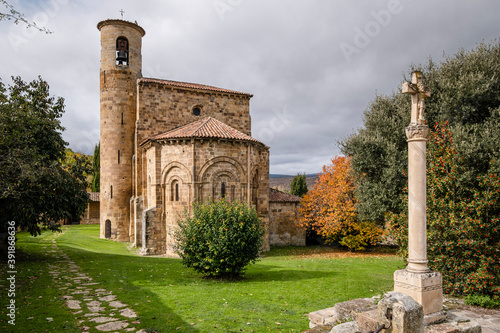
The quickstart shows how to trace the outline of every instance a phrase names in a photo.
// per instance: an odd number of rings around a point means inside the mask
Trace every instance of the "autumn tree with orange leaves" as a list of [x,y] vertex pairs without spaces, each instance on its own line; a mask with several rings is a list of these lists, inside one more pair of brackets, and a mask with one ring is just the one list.
[[374,223],[359,222],[356,206],[356,198],[354,194],[354,181],[351,175],[350,158],[341,156],[337,156],[332,159],[332,164],[323,166],[322,173],[319,174],[319,178],[315,185],[302,199],[302,204],[299,214],[299,222],[300,226],[314,230],[325,239],[327,243],[331,243],[338,242],[342,245],[347,247],[351,250],[364,250],[367,245],[374,245],[379,239],[382,232]]

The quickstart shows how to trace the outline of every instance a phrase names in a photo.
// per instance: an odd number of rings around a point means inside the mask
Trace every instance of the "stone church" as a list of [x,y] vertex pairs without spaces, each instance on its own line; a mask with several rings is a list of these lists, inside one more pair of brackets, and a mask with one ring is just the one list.
[[146,31],[136,23],[114,19],[108,19],[97,24],[101,37],[100,100],[100,159],[101,163],[100,222],[100,237],[133,243],[144,254],[174,254],[173,232],[177,225],[177,220],[192,209],[193,202],[223,198],[245,202],[255,208],[266,228],[265,249],[272,245],[305,245],[305,232],[295,226],[299,198],[269,188],[269,146],[251,137],[251,120],[249,109],[251,94],[200,84],[142,77],[141,43]]

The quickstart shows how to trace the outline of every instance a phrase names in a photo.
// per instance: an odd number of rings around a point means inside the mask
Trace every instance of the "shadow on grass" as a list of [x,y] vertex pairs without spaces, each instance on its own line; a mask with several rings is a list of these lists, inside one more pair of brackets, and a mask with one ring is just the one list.
[[[299,281],[311,279],[318,279],[326,277],[333,277],[338,274],[330,271],[312,270],[308,270],[304,268],[290,269],[285,269],[281,266],[273,265],[269,262],[263,263],[259,260],[254,264],[249,265],[241,279],[228,280],[213,278],[205,278],[200,274],[191,269],[184,266],[181,259],[162,257],[153,257],[134,255],[133,254],[127,255],[98,253],[74,248],[66,244],[59,244],[59,247],[65,251],[75,261],[80,265],[87,266],[88,262],[92,263],[86,270],[102,273],[104,271],[111,271],[118,275],[127,273],[127,275],[135,277],[132,282],[139,284],[150,283],[153,279],[155,285],[165,285],[167,286],[173,282],[180,283],[190,283],[195,282],[211,284],[215,284],[222,283],[227,284],[233,283],[281,281]],[[150,273],[157,273],[158,275],[152,277]],[[102,274],[96,278],[103,280]],[[126,262],[123,266],[119,264]],[[96,266],[101,268],[96,270]]]
[[[240,282],[265,283],[272,281],[300,281],[316,279],[321,279],[327,277],[332,278],[338,275],[338,273],[329,271],[327,272],[318,270],[294,269],[284,269],[278,266],[267,265],[260,265],[257,263],[252,267],[253,269],[248,272]],[[254,271],[258,269],[258,272]]]
[[[165,305],[163,301],[154,293],[143,287],[151,282],[151,272],[144,268],[155,263],[159,258],[147,258],[131,255],[102,254],[97,252],[87,251],[76,248],[64,240],[63,236],[57,239],[57,245],[62,250],[86,273],[97,283],[99,288],[104,288],[117,296],[118,300],[129,305],[137,313],[140,324],[135,325],[151,332],[172,332],[177,330],[183,332],[198,332],[198,330],[178,316],[173,309]],[[35,276],[41,269],[45,270],[44,274],[48,275],[49,268],[46,264],[57,265],[59,260],[47,253],[49,243],[44,243],[42,238],[25,239],[19,251],[18,264],[25,270],[32,271]],[[63,304],[62,297],[66,291],[56,289],[59,303]],[[41,299],[45,297],[43,290],[39,290]],[[28,304],[24,310],[28,311],[31,304]],[[41,268],[41,263],[46,265]],[[68,310],[70,316],[74,317]],[[24,285],[26,282],[20,281]],[[135,321],[131,318],[130,322]]]

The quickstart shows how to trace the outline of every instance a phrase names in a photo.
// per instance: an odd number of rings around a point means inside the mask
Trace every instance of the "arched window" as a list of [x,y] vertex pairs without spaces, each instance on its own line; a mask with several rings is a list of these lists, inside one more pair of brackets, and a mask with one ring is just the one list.
[[258,207],[258,191],[259,187],[258,180],[258,172],[256,172],[252,180],[252,184],[251,189],[252,193],[251,194],[251,201],[254,206],[254,207],[257,211]]
[[178,201],[180,200],[179,189],[179,183],[177,180],[173,180],[171,184],[171,201]]
[[221,198],[225,198],[226,194],[226,187],[225,182],[222,182],[221,185]]
[[111,221],[108,219],[106,219],[105,222],[105,238],[109,239],[110,237],[111,239]]
[[128,65],[129,63],[129,45],[128,40],[124,37],[118,37],[116,41],[116,64],[119,65]]
[[233,188],[235,183],[233,175],[229,172],[224,170],[220,172],[213,176],[212,181],[212,200],[224,199],[232,201],[234,200],[233,195]]

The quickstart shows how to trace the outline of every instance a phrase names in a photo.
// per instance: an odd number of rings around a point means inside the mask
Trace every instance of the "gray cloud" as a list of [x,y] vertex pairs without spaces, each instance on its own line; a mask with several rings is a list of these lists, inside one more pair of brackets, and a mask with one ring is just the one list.
[[339,1],[325,0],[303,1],[225,0],[117,1],[74,1],[62,0],[12,1],[29,19],[38,20],[55,33],[48,36],[8,22],[0,22],[2,57],[0,76],[7,84],[11,75],[19,75],[29,81],[40,75],[50,83],[52,93],[66,98],[66,112],[63,118],[64,136],[72,148],[90,154],[99,135],[99,33],[95,25],[106,18],[120,18],[119,9],[125,10],[124,19],[138,22],[147,32],[143,40],[143,72],[145,76],[208,84],[252,93],[251,108],[253,135],[271,147],[271,173],[317,172],[339,152],[336,142],[362,126],[362,114],[377,93],[388,94],[397,89],[412,63],[426,63],[429,56],[439,62],[444,51],[451,56],[461,48],[472,49],[477,43],[498,37],[496,15],[500,8],[500,3],[493,1],[439,1],[381,0]]

